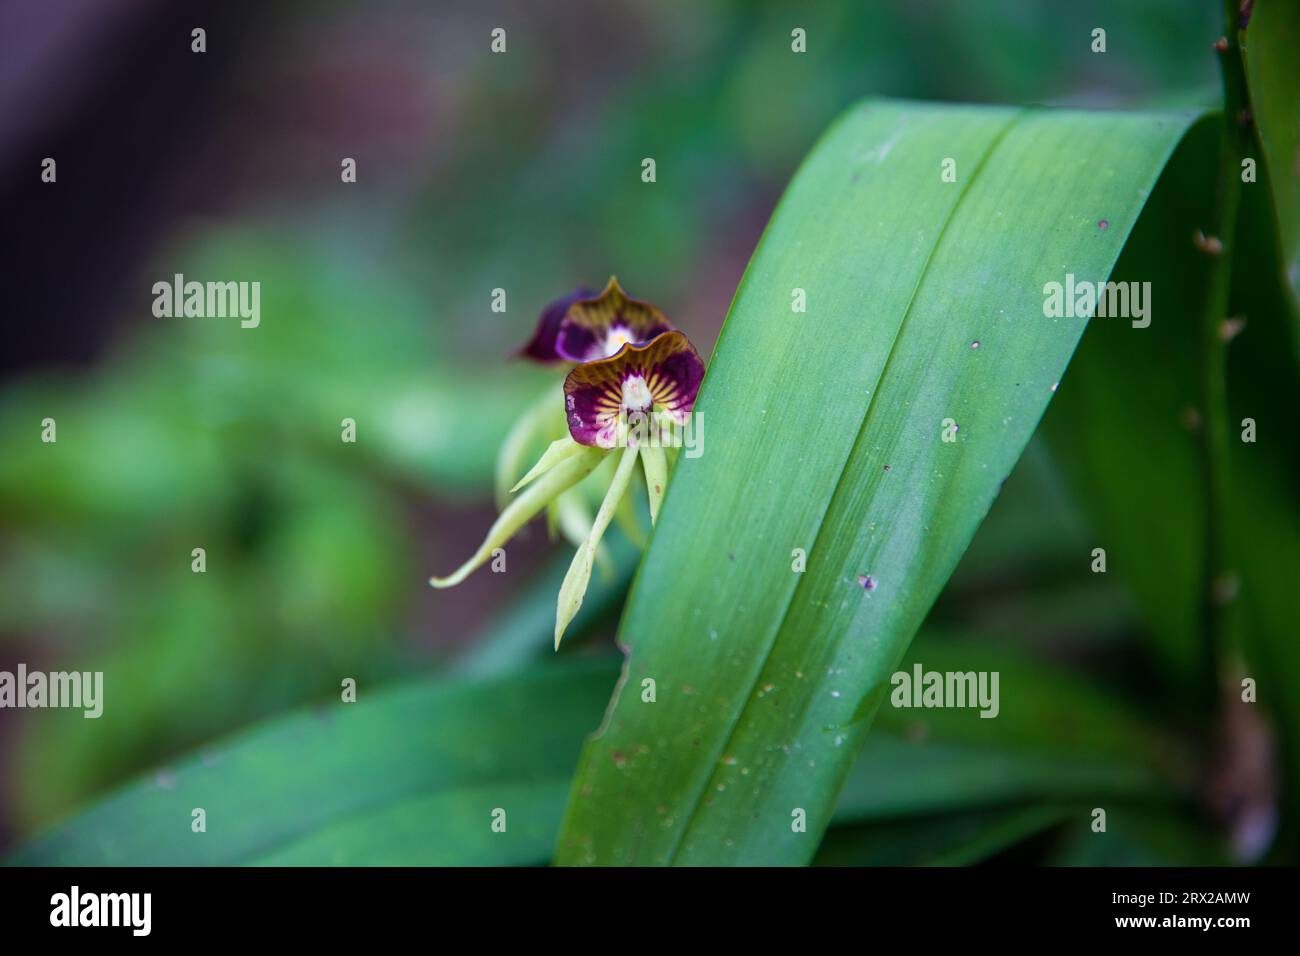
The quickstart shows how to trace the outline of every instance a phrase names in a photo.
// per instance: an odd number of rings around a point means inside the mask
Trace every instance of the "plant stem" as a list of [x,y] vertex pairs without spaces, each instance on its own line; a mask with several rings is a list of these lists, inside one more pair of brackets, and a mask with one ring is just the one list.
[[1233,654],[1228,646],[1231,636],[1229,612],[1236,586],[1226,519],[1229,495],[1228,454],[1229,427],[1226,394],[1226,354],[1228,338],[1224,333],[1230,299],[1232,266],[1242,181],[1242,160],[1247,157],[1252,125],[1242,57],[1243,29],[1239,29],[1240,10],[1237,0],[1224,0],[1225,36],[1217,43],[1224,93],[1224,105],[1215,207],[1202,247],[1210,262],[1201,332],[1203,361],[1201,387],[1203,413],[1202,448],[1207,485],[1207,525],[1203,577],[1203,631],[1212,702],[1218,700],[1223,681],[1230,679]]

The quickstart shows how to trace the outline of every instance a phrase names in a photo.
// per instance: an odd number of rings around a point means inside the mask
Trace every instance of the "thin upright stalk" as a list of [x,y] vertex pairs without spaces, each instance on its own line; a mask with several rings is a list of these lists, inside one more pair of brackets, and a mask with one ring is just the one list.
[[1207,485],[1207,533],[1203,572],[1203,633],[1212,699],[1217,699],[1232,666],[1230,611],[1237,587],[1226,520],[1229,493],[1228,444],[1230,431],[1226,395],[1227,327],[1232,266],[1242,187],[1242,161],[1247,158],[1253,125],[1245,83],[1242,50],[1247,19],[1238,0],[1224,0],[1225,34],[1215,45],[1219,57],[1224,93],[1224,103],[1215,204],[1211,223],[1195,241],[1210,261],[1205,303],[1200,332],[1202,340],[1201,401],[1203,412],[1202,449]]

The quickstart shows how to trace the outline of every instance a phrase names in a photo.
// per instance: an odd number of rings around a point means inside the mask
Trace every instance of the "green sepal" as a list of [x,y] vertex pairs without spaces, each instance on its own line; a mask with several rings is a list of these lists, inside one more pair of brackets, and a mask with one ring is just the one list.
[[582,445],[574,441],[571,436],[567,435],[552,442],[535,465],[509,490],[511,495],[536,478],[565,461],[582,453],[587,446]]
[[[553,504],[555,509],[558,528],[565,539],[576,548],[582,546],[590,534],[594,521],[592,513],[585,499],[579,491],[571,490],[559,496]],[[605,545],[601,544],[595,556],[596,561],[605,576],[612,574],[612,560]]]
[[555,649],[558,650],[564,632],[579,610],[589,584],[595,551],[621,500],[627,490],[634,468],[638,454],[636,446],[624,449],[613,478],[593,524],[589,537],[578,549],[562,584],[558,595],[555,634]]
[[641,450],[641,459],[645,476],[651,521],[652,525],[656,522],[667,482],[668,472],[667,458],[664,450],[661,446],[646,447]]
[[511,487],[523,470],[529,451],[543,441],[550,442],[558,436],[565,435],[566,431],[562,405],[557,401],[553,389],[547,389],[516,421],[507,434],[498,451],[494,478],[495,498],[499,511],[506,508]]
[[429,579],[434,588],[448,588],[460,583],[474,570],[488,560],[494,550],[502,545],[553,499],[585,478],[605,457],[607,449],[586,448],[584,454],[570,458],[541,477],[510,503],[493,524],[478,551],[464,564],[449,576]]

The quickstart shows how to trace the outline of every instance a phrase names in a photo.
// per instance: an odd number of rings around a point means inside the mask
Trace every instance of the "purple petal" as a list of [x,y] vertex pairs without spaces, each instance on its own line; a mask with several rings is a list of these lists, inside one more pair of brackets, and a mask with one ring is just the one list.
[[589,299],[595,295],[594,291],[586,287],[579,287],[568,295],[552,302],[543,310],[533,335],[529,342],[521,348],[518,354],[542,363],[551,363],[567,360],[557,352],[556,344],[562,321],[570,307],[579,300]]

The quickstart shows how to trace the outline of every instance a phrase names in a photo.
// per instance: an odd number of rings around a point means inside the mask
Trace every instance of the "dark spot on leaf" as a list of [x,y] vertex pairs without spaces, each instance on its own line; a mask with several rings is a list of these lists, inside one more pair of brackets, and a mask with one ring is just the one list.
[[867,591],[873,591],[878,583],[869,575],[859,575],[857,580],[860,586]]
[[1107,230],[1109,226],[1109,222],[1105,219],[1100,219],[1097,225],[1099,229],[1103,231]]

